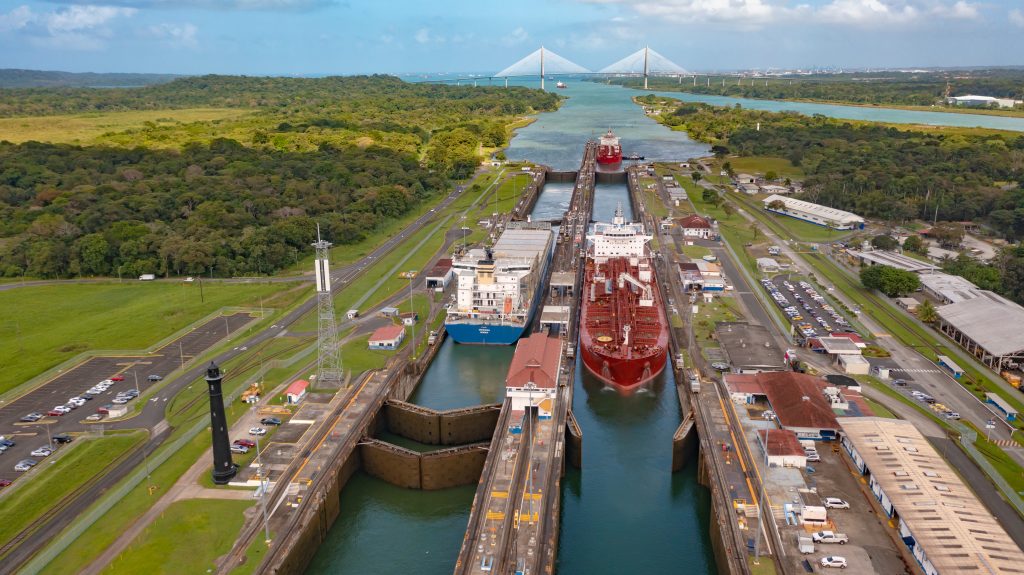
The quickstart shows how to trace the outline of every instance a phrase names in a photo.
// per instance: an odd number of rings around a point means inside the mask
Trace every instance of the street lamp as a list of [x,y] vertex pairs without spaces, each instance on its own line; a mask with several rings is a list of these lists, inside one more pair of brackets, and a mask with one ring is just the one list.
[[267,505],[266,501],[267,491],[269,487],[269,480],[262,463],[260,446],[259,442],[260,436],[255,436],[257,455],[257,462],[259,469],[261,488],[261,495],[260,495],[265,533],[265,543],[269,545],[271,540],[267,510]]

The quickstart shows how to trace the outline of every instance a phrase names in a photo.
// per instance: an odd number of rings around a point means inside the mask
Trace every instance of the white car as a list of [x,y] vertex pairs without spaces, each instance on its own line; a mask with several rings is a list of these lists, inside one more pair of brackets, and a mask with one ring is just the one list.
[[52,449],[45,447],[41,447],[29,453],[34,457],[46,457],[52,454]]
[[78,397],[71,397],[68,402],[69,405],[74,405],[78,407],[81,407],[85,405],[86,401],[85,399]]
[[846,501],[838,498],[830,497],[826,497],[823,504],[825,508],[838,509],[850,509],[850,504]]
[[15,465],[14,470],[18,472],[25,472],[29,470],[38,463],[34,460],[30,459],[26,459],[21,461]]
[[129,400],[130,399],[122,397],[118,397],[111,401],[113,402],[111,403],[119,405],[127,404]]
[[64,405],[59,405],[54,407],[52,411],[60,412],[65,414],[70,412],[71,410],[70,408]]
[[267,430],[261,427],[254,427],[249,429],[249,434],[256,436],[262,436],[266,434]]
[[843,568],[843,569],[847,567],[847,561],[845,557],[837,556],[829,556],[821,558],[820,563],[821,567],[834,567]]

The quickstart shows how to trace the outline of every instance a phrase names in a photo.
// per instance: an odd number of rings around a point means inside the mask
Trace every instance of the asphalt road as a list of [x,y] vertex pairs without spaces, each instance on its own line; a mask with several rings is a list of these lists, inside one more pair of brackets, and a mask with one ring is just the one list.
[[[5,556],[0,567],[0,574],[14,572],[38,550],[46,544],[106,491],[128,474],[141,460],[141,451],[137,453],[115,468],[58,513],[42,518],[36,533]],[[148,453],[155,449],[170,435],[164,432],[165,397],[169,398],[205,374],[206,365],[198,365],[179,376],[158,394],[160,400],[152,403],[146,395],[141,399],[148,402],[142,414],[124,422],[111,424],[109,428],[146,428],[156,430],[143,448]],[[436,211],[444,209],[460,196],[465,186],[456,186],[442,201],[419,217],[402,231],[387,240],[361,259],[332,272],[332,292],[340,291],[376,259],[382,257],[429,222]],[[233,349],[218,355],[212,360],[220,365],[244,353],[243,348],[253,347],[286,331],[288,327],[302,317],[317,305],[317,297],[311,297],[273,325],[246,339]],[[21,417],[32,409],[24,410],[17,400],[7,406]],[[6,288],[30,284],[43,285],[47,283],[26,282],[26,284],[6,284]],[[86,283],[92,280],[65,280],[74,283]],[[11,469],[17,460],[12,457],[4,462],[11,462]],[[350,322],[343,317],[340,321],[342,326]],[[142,425],[155,420],[156,425]],[[278,281],[295,281],[290,278]],[[91,386],[91,382],[81,390]]]

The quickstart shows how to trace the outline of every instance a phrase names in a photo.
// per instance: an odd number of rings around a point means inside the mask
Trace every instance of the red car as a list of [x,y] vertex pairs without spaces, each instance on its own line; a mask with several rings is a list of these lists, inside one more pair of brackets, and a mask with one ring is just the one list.
[[109,378],[112,382],[113,381],[117,382],[124,381],[125,377],[118,375],[116,375]]
[[5,479],[0,479],[0,488],[3,488],[11,485],[13,481]]
[[49,416],[57,416],[55,417],[63,416],[65,412],[61,411],[54,410],[50,410],[47,414]]
[[105,405],[97,410],[97,413],[104,414],[109,414],[109,409],[113,406],[109,405]]
[[253,448],[257,445],[254,441],[246,439],[238,439],[233,442],[234,444],[243,446],[249,448]]

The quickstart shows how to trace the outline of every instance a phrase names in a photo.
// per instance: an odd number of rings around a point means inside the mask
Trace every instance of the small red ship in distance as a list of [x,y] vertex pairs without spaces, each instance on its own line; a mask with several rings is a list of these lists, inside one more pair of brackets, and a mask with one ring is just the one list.
[[619,138],[613,134],[610,128],[605,135],[601,137],[599,143],[597,161],[601,164],[617,164],[622,162],[622,153]]

